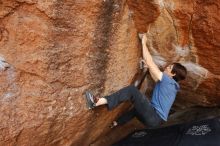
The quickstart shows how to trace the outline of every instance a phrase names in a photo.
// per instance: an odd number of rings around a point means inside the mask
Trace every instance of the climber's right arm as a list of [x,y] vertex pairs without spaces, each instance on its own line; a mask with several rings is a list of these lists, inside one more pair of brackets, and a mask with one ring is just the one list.
[[147,38],[145,34],[144,34],[142,38],[142,45],[143,57],[147,66],[148,66],[149,70],[150,73],[155,82],[156,82],[162,79],[162,73],[158,67],[154,62],[150,53],[146,45]]

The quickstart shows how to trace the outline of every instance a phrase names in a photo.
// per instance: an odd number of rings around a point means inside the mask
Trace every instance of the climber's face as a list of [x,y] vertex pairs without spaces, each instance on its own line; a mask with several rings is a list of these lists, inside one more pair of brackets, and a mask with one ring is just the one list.
[[164,71],[167,75],[171,77],[175,76],[175,73],[172,73],[172,70],[174,65],[172,64],[171,64],[167,66]]

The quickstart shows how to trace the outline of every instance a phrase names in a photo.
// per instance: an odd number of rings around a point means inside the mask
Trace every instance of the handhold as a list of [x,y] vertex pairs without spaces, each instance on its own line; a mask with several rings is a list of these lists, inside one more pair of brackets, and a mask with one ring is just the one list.
[[145,33],[138,33],[139,38],[142,39],[143,37],[143,35],[147,34]]

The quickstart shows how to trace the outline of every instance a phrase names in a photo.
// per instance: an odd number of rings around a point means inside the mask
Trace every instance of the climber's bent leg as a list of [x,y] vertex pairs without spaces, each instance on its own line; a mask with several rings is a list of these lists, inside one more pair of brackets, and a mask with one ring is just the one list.
[[145,126],[150,127],[154,127],[159,126],[162,122],[163,120],[162,119],[156,111],[155,108],[153,108],[148,99],[146,97],[144,98],[140,98],[138,102],[134,102],[134,106],[136,113],[135,111],[135,115],[139,121],[141,121]]
[[137,112],[135,108],[133,106],[133,108],[129,110],[130,111],[123,113],[115,122],[118,124],[116,125],[121,125],[125,124],[131,120],[136,117],[138,120],[144,124],[145,124],[145,121],[143,117],[138,113]]
[[151,105],[147,98],[143,95],[141,93],[136,87],[132,86],[129,86],[124,88],[108,96],[103,97],[107,99],[107,101],[108,109],[111,110],[122,102],[130,99],[134,106],[134,109],[133,109],[118,119],[121,119],[116,121],[118,122],[125,123],[130,120],[135,116],[139,120],[145,125],[149,127],[154,127],[160,125],[160,124],[162,121],[162,120],[155,110]]
[[[116,126],[120,125],[124,125],[125,124],[131,120],[135,117],[143,124],[148,126],[149,128],[149,125],[153,125],[151,124],[146,124],[146,120],[145,120],[144,116],[143,116],[137,112],[135,108],[130,109],[128,112],[123,113],[116,121],[115,119],[116,125]],[[151,116],[150,113],[149,116]]]
[[156,112],[154,108],[150,105],[148,100],[146,100],[142,101],[143,104],[139,106],[142,108],[139,108],[135,107],[130,110],[127,112],[121,115],[116,121],[117,125],[122,125],[126,123],[135,117],[143,124],[149,128],[151,127],[155,127],[160,125],[162,121],[162,120]]
[[139,102],[139,101],[141,98],[145,98],[137,88],[132,85],[130,86],[128,86],[123,88],[112,94],[108,96],[103,97],[107,100],[108,109],[111,110],[117,106],[121,103],[125,101],[130,100],[138,106]]
[[117,125],[122,125],[126,123],[135,117],[135,109],[133,108],[131,109],[127,112],[123,113],[116,121]]

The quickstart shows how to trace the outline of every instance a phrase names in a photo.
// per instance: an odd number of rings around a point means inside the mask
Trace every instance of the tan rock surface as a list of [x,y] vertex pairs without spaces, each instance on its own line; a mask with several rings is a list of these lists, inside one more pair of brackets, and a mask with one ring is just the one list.
[[1,0],[0,5],[0,78],[1,83],[0,94],[0,145],[37,146],[41,145],[52,146],[88,145],[92,143],[96,145],[108,145],[135,128],[143,128],[139,123],[135,122],[112,132],[108,127],[110,122],[127,109],[128,104],[124,104],[117,109],[108,112],[105,107],[98,108],[93,111],[88,111],[83,96],[85,90],[90,89],[94,94],[106,95],[131,83],[132,78],[138,70],[138,63],[141,53],[137,32],[144,32],[149,31],[147,44],[151,51],[157,64],[163,67],[169,62],[178,61],[182,62],[190,72],[186,81],[182,83],[182,89],[178,96],[173,110],[177,112],[195,106],[215,107],[220,105],[219,78],[219,43],[220,39],[219,8],[220,1],[184,0],[151,0],[147,1],[141,0],[107,0],[99,1],[93,0],[89,1],[81,0],[52,1],[38,0]]

